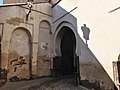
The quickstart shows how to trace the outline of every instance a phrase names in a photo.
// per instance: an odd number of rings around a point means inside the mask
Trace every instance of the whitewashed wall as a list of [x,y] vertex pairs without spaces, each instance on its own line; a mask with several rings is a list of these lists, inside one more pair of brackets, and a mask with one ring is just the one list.
[[117,58],[120,52],[120,34],[119,36],[120,30],[120,9],[111,13],[107,13],[110,11],[120,6],[120,1],[118,0],[75,0],[77,1],[73,0],[69,1],[70,0],[64,0],[60,2],[60,5],[64,7],[65,9],[69,11],[70,10],[76,6],[78,6],[78,9],[77,9],[71,13],[76,16],[78,20],[78,27],[79,27],[78,31],[81,37],[82,37],[81,25],[85,24],[89,27],[91,31],[90,32],[90,39],[88,42],[89,47],[93,53],[97,58],[104,68],[111,78],[113,79],[113,68],[112,63],[113,61],[117,61]]

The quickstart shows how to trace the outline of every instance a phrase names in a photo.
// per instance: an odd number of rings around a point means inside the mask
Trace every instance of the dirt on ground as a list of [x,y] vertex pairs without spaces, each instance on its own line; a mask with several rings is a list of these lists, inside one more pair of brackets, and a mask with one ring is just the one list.
[[14,82],[8,82],[1,86],[0,89],[1,90],[90,90],[88,89],[87,89],[79,85],[80,86],[76,86],[75,83],[75,82],[74,78],[69,77],[61,78],[46,77],[41,77],[43,78],[39,78],[32,80],[25,80]]

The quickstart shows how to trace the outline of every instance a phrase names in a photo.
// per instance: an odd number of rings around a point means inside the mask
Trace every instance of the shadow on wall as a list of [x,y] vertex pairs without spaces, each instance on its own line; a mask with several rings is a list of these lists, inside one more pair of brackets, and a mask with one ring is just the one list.
[[[80,52],[81,50],[81,54],[79,55],[80,65],[80,69],[81,83],[82,85],[90,89],[97,90],[118,90],[115,85],[114,83],[108,74],[100,63],[99,61],[91,51],[87,45],[79,36],[78,34],[78,40],[79,46],[78,48]],[[88,39],[90,38],[85,36],[83,37],[87,39],[85,40],[90,40]],[[83,28],[81,27],[82,30],[84,28],[85,30],[86,26],[84,24]],[[88,37],[89,35],[88,32],[90,32],[90,30],[88,30],[87,34],[88,34]]]
[[83,36],[85,40],[87,45],[88,45],[87,42],[89,39],[90,29],[85,25],[87,24],[83,24],[83,26],[81,26],[81,29],[83,33]]

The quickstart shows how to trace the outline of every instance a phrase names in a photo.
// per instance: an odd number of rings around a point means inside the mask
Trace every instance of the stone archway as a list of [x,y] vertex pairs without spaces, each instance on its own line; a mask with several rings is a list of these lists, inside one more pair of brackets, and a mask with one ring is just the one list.
[[9,79],[13,77],[17,77],[19,79],[29,79],[30,77],[31,68],[30,66],[31,62],[30,62],[32,50],[31,41],[31,36],[30,34],[26,29],[22,28],[18,28],[14,30],[11,36],[9,50],[9,63],[8,67],[9,67],[8,77]]
[[74,73],[74,59],[76,47],[76,41],[75,36],[71,29],[67,27],[64,27],[60,30],[62,30],[64,34],[63,35],[61,41],[61,45],[60,46],[62,58],[63,66],[62,64],[63,68],[63,74],[65,75],[69,75]]
[[64,75],[70,75],[74,73],[74,67],[75,57],[76,53],[75,55],[76,49],[76,38],[74,33],[71,28],[67,27],[68,26],[63,26],[58,33],[56,39],[55,44],[56,44],[55,46],[56,50],[55,48],[57,56],[54,58],[53,63],[53,69],[55,74]]

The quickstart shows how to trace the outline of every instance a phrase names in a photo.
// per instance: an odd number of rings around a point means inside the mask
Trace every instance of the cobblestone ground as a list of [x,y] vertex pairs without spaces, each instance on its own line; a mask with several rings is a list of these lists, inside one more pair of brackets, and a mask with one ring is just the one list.
[[74,79],[72,78],[61,78],[63,79],[59,78],[45,77],[44,78],[40,78],[32,80],[23,81],[15,82],[7,82],[4,86],[0,87],[0,90],[89,90],[81,86],[75,86],[74,83]]

